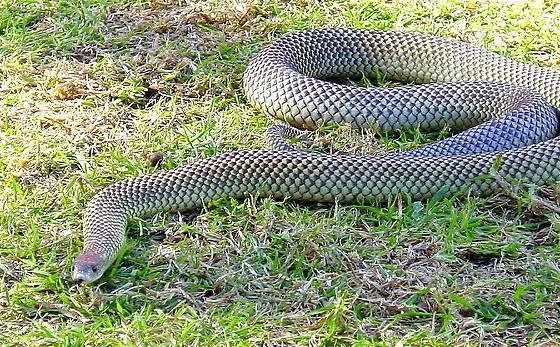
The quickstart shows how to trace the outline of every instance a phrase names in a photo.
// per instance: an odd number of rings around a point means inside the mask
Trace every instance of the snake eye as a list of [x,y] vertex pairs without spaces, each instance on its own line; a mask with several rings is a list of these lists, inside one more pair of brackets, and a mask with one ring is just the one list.
[[93,266],[91,269],[93,273],[97,273],[98,269],[96,266]]

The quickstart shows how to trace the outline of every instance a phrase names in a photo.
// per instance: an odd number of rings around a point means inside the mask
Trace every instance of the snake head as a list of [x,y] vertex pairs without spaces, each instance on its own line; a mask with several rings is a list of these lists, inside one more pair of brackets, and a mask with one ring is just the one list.
[[90,251],[85,251],[75,260],[72,277],[74,281],[80,284],[93,282],[99,279],[107,269],[111,263],[106,259],[106,257],[101,254]]

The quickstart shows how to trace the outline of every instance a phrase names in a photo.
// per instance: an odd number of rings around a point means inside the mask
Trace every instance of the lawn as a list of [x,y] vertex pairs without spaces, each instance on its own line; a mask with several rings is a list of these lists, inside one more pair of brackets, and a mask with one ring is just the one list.
[[[106,276],[92,285],[76,285],[71,281],[72,259],[82,251],[81,216],[87,201],[105,186],[125,178],[171,168],[235,149],[265,147],[265,129],[274,122],[248,104],[241,89],[241,76],[250,58],[271,40],[289,32],[329,25],[415,31],[466,41],[525,63],[560,68],[560,4],[556,1],[397,0],[391,1],[247,1],[0,0],[0,345],[126,346],[189,345],[214,346],[337,346],[560,345],[560,217],[558,211],[560,187],[521,187],[517,194],[507,189],[487,198],[474,197],[467,193],[417,202],[400,196],[387,202],[364,205],[334,205],[273,200],[256,196],[243,200],[223,199],[197,211],[160,215],[130,222],[126,251]],[[361,154],[411,148],[445,135],[411,131],[388,134],[351,130],[341,125],[310,134],[316,151]],[[157,167],[147,159],[157,153],[164,157]]]

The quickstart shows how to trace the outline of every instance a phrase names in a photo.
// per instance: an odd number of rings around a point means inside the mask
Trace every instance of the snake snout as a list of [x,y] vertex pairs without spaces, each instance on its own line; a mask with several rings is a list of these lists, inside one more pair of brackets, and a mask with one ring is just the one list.
[[95,281],[101,277],[105,271],[107,267],[105,259],[103,255],[92,252],[85,252],[77,258],[74,264],[73,275],[72,273],[73,280],[79,284],[85,283],[89,283]]

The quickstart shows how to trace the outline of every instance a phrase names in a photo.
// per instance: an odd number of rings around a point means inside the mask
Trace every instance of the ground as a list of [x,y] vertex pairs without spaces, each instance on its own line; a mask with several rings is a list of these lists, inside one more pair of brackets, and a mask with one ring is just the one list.
[[[125,254],[102,280],[89,286],[73,284],[70,277],[73,259],[82,250],[81,215],[88,200],[106,185],[128,177],[171,168],[239,148],[265,148],[265,128],[274,122],[246,103],[240,84],[246,63],[263,45],[288,32],[326,26],[345,26],[414,31],[466,41],[525,63],[558,68],[560,64],[560,4],[556,1],[456,1],[452,0],[388,1],[164,1],[72,0],[60,1],[0,0],[0,209],[0,345],[69,345],[194,345],[223,346],[278,345],[435,346],[458,345],[521,345],[552,346],[560,343],[560,223],[557,207],[558,187],[523,187],[516,193],[506,188],[490,198],[472,197],[467,191],[452,198],[411,201],[405,197],[367,205],[332,205],[278,201],[256,197],[243,200],[222,200],[196,211],[132,220]],[[341,126],[312,134],[315,149],[335,153],[368,153],[407,148],[439,138],[441,134],[355,132]],[[156,167],[147,158],[157,152],[164,158]]]

